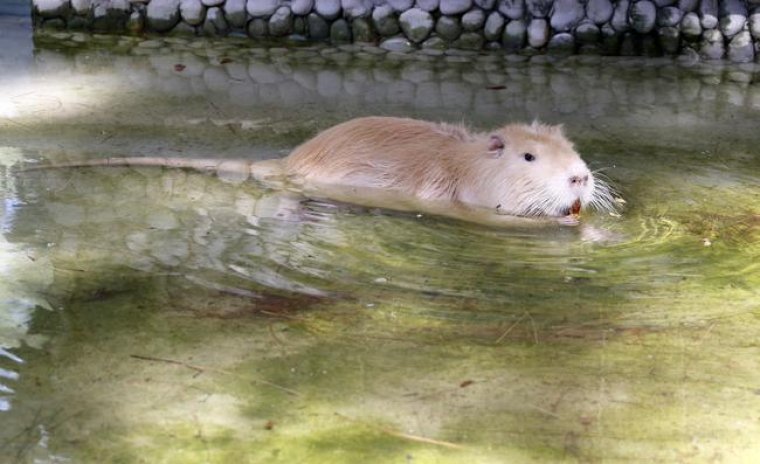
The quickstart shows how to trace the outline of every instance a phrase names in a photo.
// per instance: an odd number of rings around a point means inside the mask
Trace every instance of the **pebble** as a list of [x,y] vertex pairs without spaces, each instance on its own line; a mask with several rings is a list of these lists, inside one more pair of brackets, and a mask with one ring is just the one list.
[[748,14],[745,1],[743,0],[721,0],[719,3],[720,29],[724,36],[729,38],[739,33],[744,27],[746,23]]
[[176,25],[180,19],[179,0],[153,0],[147,5],[146,12],[146,18],[148,27],[153,31],[162,32],[168,31]]
[[296,15],[301,16],[305,16],[309,14],[313,10],[314,4],[314,0],[293,0],[291,4],[291,11]]
[[493,41],[498,41],[502,36],[506,21],[502,15],[498,12],[495,11],[489,14],[485,22],[484,29],[484,36],[486,40]]
[[341,6],[346,18],[353,19],[369,16],[372,10],[373,4],[372,0],[341,0]]
[[755,56],[754,47],[751,35],[748,31],[742,31],[735,35],[730,41],[728,47],[728,57],[730,61],[738,63],[748,63],[753,61]]
[[669,6],[660,9],[657,13],[656,24],[660,27],[673,27],[678,25],[682,19],[682,11],[676,7]]
[[680,27],[681,31],[685,38],[692,40],[696,40],[701,36],[702,32],[702,28],[700,20],[698,15],[694,12],[690,12],[685,15],[681,21]]
[[372,22],[379,33],[384,36],[391,36],[397,34],[400,30],[400,26],[397,17],[395,16],[393,8],[389,5],[380,5],[373,10],[372,17]]
[[619,0],[615,5],[611,21],[611,25],[616,32],[621,33],[628,31],[630,27],[628,21],[628,10],[630,4],[628,0]]
[[529,24],[527,30],[528,44],[534,48],[541,48],[547,44],[549,39],[549,25],[545,19],[533,19]]
[[380,47],[385,50],[391,52],[396,52],[407,53],[412,51],[415,49],[411,42],[407,39],[403,37],[393,37],[385,40],[380,43]]
[[461,22],[463,30],[468,32],[472,32],[479,31],[483,26],[485,22],[486,18],[484,11],[478,8],[475,8],[465,13],[462,17]]
[[551,26],[555,31],[564,32],[571,30],[578,24],[585,14],[584,6],[577,0],[555,0],[550,21]]
[[637,32],[641,34],[646,34],[652,31],[655,25],[656,17],[656,9],[655,4],[647,0],[635,1],[630,9],[629,16],[629,20],[632,28]]
[[276,10],[274,14],[269,19],[268,28],[269,34],[275,37],[279,37],[287,35],[291,33],[293,28],[293,17],[291,9],[285,5]]
[[350,26],[346,20],[341,18],[333,22],[330,27],[330,39],[332,43],[341,43],[350,42],[352,38]]
[[445,40],[452,41],[458,38],[462,31],[461,25],[458,18],[453,16],[441,16],[436,23],[435,30],[438,35]]
[[515,20],[523,19],[525,15],[525,5],[524,0],[499,0],[498,5],[498,11],[508,18]]
[[429,12],[433,12],[439,8],[440,0],[416,0],[415,7]]
[[309,14],[307,19],[308,23],[308,27],[310,38],[318,40],[323,39],[327,39],[330,34],[330,27],[327,21],[318,14],[316,13]]
[[718,26],[718,0],[700,0],[698,11],[702,27],[705,29],[713,29]]
[[246,6],[248,14],[254,18],[265,18],[271,16],[276,11],[279,6],[278,0],[248,0]]
[[247,15],[246,0],[226,0],[223,7],[224,14],[228,22],[234,27],[242,28],[246,26]]
[[434,24],[433,18],[429,12],[417,8],[413,8],[400,15],[399,20],[400,25],[403,32],[412,42],[419,43],[425,40],[432,31]]
[[523,48],[526,40],[527,24],[522,20],[513,20],[508,23],[504,30],[502,41],[505,48],[509,51],[517,51]]
[[470,9],[472,6],[472,0],[440,0],[439,9],[442,14],[447,15],[455,15],[463,13]]
[[602,25],[611,19],[614,9],[610,0],[590,0],[586,5],[586,16],[597,25]]

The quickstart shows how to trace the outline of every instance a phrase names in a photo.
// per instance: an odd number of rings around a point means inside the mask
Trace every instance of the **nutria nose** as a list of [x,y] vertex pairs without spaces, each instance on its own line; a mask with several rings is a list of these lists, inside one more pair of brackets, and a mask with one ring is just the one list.
[[570,182],[572,186],[584,186],[587,184],[588,180],[588,175],[583,175],[585,176],[571,176],[570,178]]

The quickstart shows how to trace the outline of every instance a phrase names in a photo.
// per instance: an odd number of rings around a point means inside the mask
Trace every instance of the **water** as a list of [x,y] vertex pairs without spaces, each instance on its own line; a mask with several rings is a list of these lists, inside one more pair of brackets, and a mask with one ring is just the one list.
[[[0,415],[0,453],[7,462],[497,462],[558,461],[751,462],[760,455],[759,274],[760,238],[759,141],[760,69],[654,60],[581,57],[525,60],[499,56],[413,56],[384,54],[371,47],[251,48],[247,41],[211,41],[176,38],[147,40],[63,33],[29,39],[21,34],[0,77],[0,198]],[[98,168],[24,171],[25,166],[111,156],[279,157],[319,130],[352,117],[372,114],[409,116],[466,123],[481,130],[511,121],[539,120],[563,124],[592,169],[602,169],[626,201],[619,215],[586,214],[579,228],[495,229],[440,218],[303,199],[294,192],[182,170],[143,168]]]

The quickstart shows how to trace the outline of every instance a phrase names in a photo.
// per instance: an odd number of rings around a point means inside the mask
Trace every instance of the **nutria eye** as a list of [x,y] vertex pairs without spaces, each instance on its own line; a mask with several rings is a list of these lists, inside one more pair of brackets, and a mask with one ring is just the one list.
[[524,159],[529,162],[531,162],[535,160],[536,159],[534,155],[530,153],[525,153],[524,155]]

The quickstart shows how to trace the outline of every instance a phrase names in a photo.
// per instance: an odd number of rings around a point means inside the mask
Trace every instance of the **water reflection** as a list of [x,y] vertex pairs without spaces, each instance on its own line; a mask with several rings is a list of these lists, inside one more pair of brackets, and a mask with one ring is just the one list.
[[[668,61],[579,57],[569,59],[378,54],[371,48],[250,49],[229,41],[114,38],[65,33],[52,44],[39,36],[30,74],[4,74],[6,114],[0,122],[8,148],[0,149],[0,348],[0,406],[11,425],[0,429],[0,452],[27,459],[136,460],[239,459],[349,462],[430,457],[430,462],[631,459],[631,445],[654,460],[707,459],[729,448],[739,458],[756,455],[756,346],[760,223],[758,219],[757,94],[755,66],[681,65]],[[627,202],[621,216],[586,215],[583,228],[495,229],[438,218],[304,198],[298,192],[180,170],[150,168],[20,169],[41,162],[135,154],[267,158],[281,156],[321,127],[362,114],[398,114],[467,122],[477,127],[535,117],[566,124],[585,159],[609,176]],[[465,451],[442,450],[419,437],[469,446]]]

